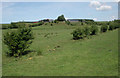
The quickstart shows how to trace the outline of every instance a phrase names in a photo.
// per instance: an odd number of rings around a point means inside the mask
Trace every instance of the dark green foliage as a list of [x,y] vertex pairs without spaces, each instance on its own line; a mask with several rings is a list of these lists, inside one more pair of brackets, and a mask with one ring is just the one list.
[[94,25],[94,21],[86,21],[85,23],[89,25]]
[[68,20],[64,22],[68,25],[70,25],[70,21],[69,22]]
[[53,24],[49,24],[52,26],[53,26]]
[[25,49],[27,49],[32,42],[33,36],[32,32],[30,27],[23,26],[21,27],[16,31],[12,32],[7,32],[4,36],[4,40],[3,41],[8,47],[10,51],[7,53],[8,55],[17,57],[22,55],[23,53],[24,55]]
[[106,32],[108,28],[108,26],[106,25],[102,25],[101,28],[101,32]]
[[82,23],[81,21],[81,25],[84,25],[83,21]]
[[2,24],[2,29],[8,29],[11,24]]
[[38,26],[43,25],[45,23],[42,21],[38,23]]
[[19,28],[17,27],[21,24],[19,23],[15,23],[11,22],[11,25],[9,27],[10,29],[15,28]]
[[92,26],[90,27],[86,26],[82,28],[83,27],[81,27],[77,29],[72,32],[73,36],[73,39],[77,40],[78,39],[83,39],[84,37],[88,37],[90,35],[96,35],[98,31],[98,27],[96,26]]
[[119,28],[120,28],[120,23],[114,22],[114,29]]
[[53,20],[55,21],[53,22],[58,24],[59,22],[57,20]]
[[98,31],[98,27],[96,26],[91,26],[91,30],[90,28],[91,34],[89,35],[96,35]]
[[109,26],[109,30],[111,30],[116,29],[120,27],[120,21],[118,20],[113,20],[115,21],[110,22]]
[[84,27],[84,32],[86,37],[90,35],[90,28],[87,26]]
[[115,28],[114,23],[110,23],[109,28],[109,30],[113,30]]
[[41,22],[31,24],[30,27],[34,27],[43,25],[45,23],[43,21],[39,21]]
[[57,20],[58,21],[65,21],[64,15],[62,15],[58,17]]
[[116,23],[120,23],[120,19],[116,20],[113,21]]
[[26,24],[22,22],[14,23],[13,21],[10,26],[7,28],[14,29],[12,28],[17,28],[22,26]]
[[82,39],[83,38],[85,34],[83,29],[81,28],[79,28],[77,29],[72,32],[73,36],[73,39],[77,40],[78,39]]

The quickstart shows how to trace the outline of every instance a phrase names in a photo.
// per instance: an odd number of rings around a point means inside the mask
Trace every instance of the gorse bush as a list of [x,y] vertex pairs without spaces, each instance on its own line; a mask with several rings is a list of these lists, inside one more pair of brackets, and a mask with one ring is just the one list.
[[101,28],[101,32],[106,32],[108,28],[108,26],[106,25],[102,25]]
[[27,49],[32,42],[33,36],[33,35],[32,31],[30,27],[26,27],[25,25],[21,27],[16,31],[12,32],[7,32],[4,36],[4,40],[3,41],[8,47],[10,51],[7,53],[8,55],[17,57],[22,55],[25,51],[25,49]]
[[91,30],[90,28],[91,34],[89,35],[96,35],[98,32],[98,26],[91,26]]

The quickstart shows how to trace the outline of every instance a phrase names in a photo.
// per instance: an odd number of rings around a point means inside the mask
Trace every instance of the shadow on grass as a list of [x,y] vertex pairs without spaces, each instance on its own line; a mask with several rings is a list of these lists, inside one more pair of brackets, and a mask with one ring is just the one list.
[[[37,52],[34,50],[26,50],[20,55],[23,56],[33,52]],[[10,54],[10,52],[6,52],[6,56],[9,57],[14,57],[12,56],[16,57],[20,57],[18,56],[13,56],[15,55],[11,52]]]

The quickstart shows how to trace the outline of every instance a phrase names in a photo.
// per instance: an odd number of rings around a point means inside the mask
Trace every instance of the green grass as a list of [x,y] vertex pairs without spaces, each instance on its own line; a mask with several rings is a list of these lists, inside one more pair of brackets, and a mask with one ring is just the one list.
[[[59,24],[53,24],[53,26],[50,26],[50,24],[43,26],[37,27],[33,27],[33,31],[35,39],[29,49],[31,50],[35,50],[35,51],[21,57],[22,58],[6,57],[4,53],[8,51],[7,46],[3,44],[3,68],[2,66],[3,73],[2,71],[3,76],[114,76],[118,75],[118,30],[109,31],[105,33],[103,33],[90,37],[90,39],[78,40],[72,40],[72,34],[69,34],[76,28],[80,26],[68,26],[61,23]],[[41,52],[42,50],[42,55],[37,55],[37,52]],[[7,32],[7,30],[3,30],[3,33]]]

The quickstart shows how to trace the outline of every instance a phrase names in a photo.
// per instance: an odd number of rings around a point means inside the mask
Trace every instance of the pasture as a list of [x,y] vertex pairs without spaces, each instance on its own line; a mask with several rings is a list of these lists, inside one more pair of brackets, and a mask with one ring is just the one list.
[[[79,28],[79,25],[74,26],[70,26],[66,24],[62,23],[57,24],[53,24],[53,26],[52,27],[49,23],[41,26],[33,27],[32,28],[35,39],[34,39],[32,44],[29,49],[30,54],[29,52],[28,54],[21,57],[22,58],[7,57],[5,52],[9,51],[7,47],[3,42],[2,45],[2,75],[5,76],[117,76],[118,74],[118,29],[111,31],[110,31],[103,33],[98,33],[98,35],[90,36],[88,40],[88,38],[78,40],[74,40],[73,41],[71,32],[77,28]],[[11,30],[5,29],[7,30],[2,30],[2,32],[3,34],[8,31],[12,30],[13,31],[17,29],[9,29]]]

